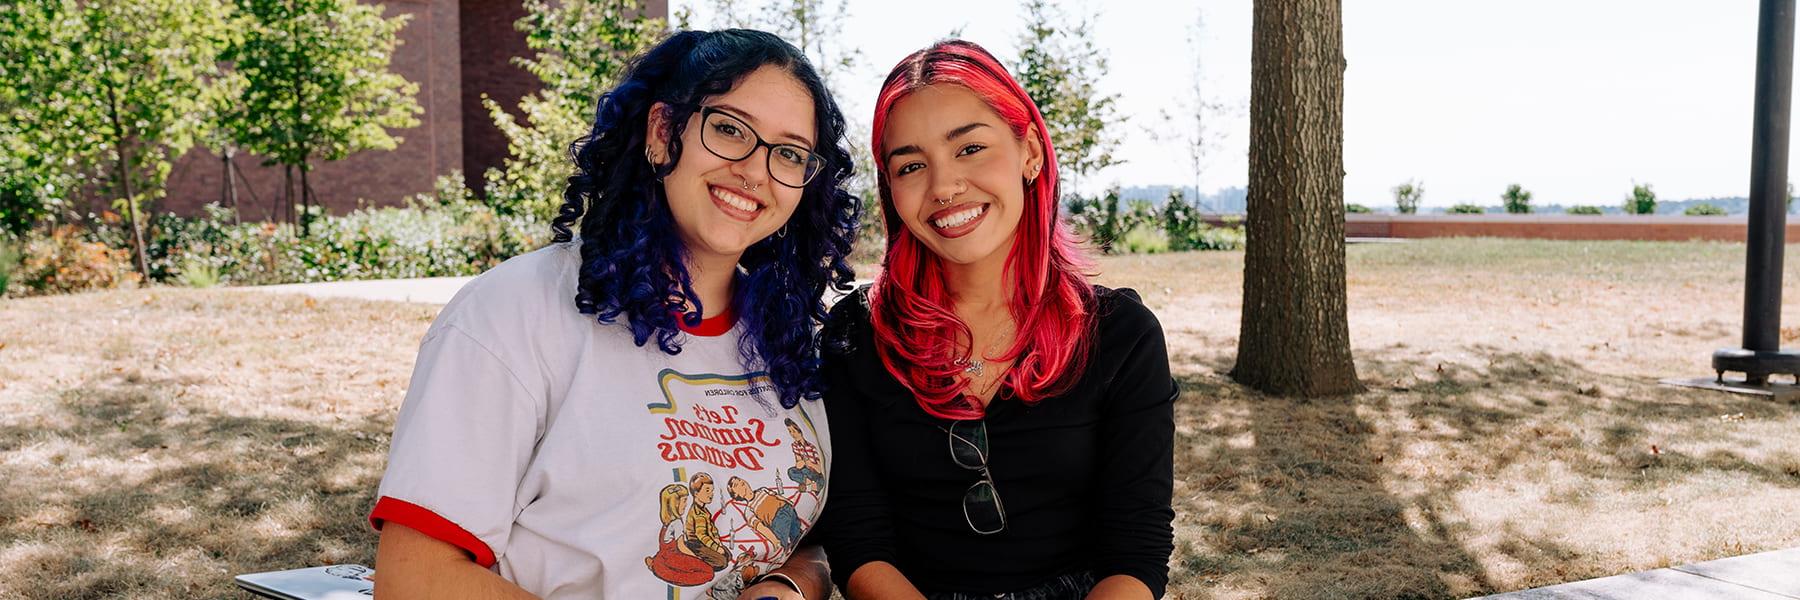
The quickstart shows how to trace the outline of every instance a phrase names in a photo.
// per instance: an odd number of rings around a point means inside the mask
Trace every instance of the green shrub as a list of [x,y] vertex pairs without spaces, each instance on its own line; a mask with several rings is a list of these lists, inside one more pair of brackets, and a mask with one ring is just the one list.
[[1246,236],[1245,231],[1241,225],[1233,225],[1233,219],[1226,218],[1227,226],[1223,227],[1202,226],[1190,244],[1190,248],[1197,250],[1242,250],[1245,246]]
[[1723,208],[1710,204],[1700,204],[1687,207],[1684,211],[1684,215],[1691,216],[1722,216],[1727,214]]
[[21,256],[15,242],[0,234],[0,297],[4,297],[13,274],[19,267]]
[[1416,183],[1411,180],[1393,188],[1397,212],[1401,214],[1415,214],[1424,193],[1423,183]]
[[1369,214],[1374,212],[1370,207],[1361,204],[1353,203],[1349,203],[1345,205],[1345,212],[1348,214]]
[[209,288],[218,286],[221,280],[219,267],[196,258],[189,258],[180,272],[181,282],[188,287],[199,288]]
[[1127,232],[1115,247],[1116,250],[1131,254],[1155,254],[1169,251],[1171,246],[1169,238],[1165,232],[1148,224],[1140,224]]
[[1477,205],[1466,203],[1460,203],[1450,207],[1446,212],[1450,214],[1485,214],[1486,208]]
[[1071,194],[1065,200],[1069,223],[1077,233],[1102,252],[1110,254],[1116,241],[1127,231],[1125,215],[1121,214],[1119,192],[1116,187],[1109,189],[1102,197],[1092,198]]
[[0,234],[9,234],[13,236],[24,236],[48,211],[47,203],[31,180],[25,177],[8,174],[0,176]]
[[109,289],[134,285],[138,282],[129,250],[110,247],[103,243],[91,240],[76,226],[64,225],[53,229],[48,234],[28,237],[22,262],[9,279],[9,286],[20,285],[16,292],[22,295],[69,293],[93,289]]
[[1205,227],[1198,208],[1186,200],[1182,191],[1177,189],[1171,191],[1162,208],[1159,216],[1165,237],[1171,251],[1182,251],[1191,249],[1191,243],[1200,227]]
[[1603,214],[1602,210],[1597,206],[1583,205],[1572,206],[1566,209],[1566,213],[1572,215],[1599,215]]
[[1650,215],[1655,213],[1656,197],[1650,184],[1635,184],[1631,193],[1626,199],[1623,207],[1625,214]]
[[1528,214],[1532,212],[1530,204],[1532,196],[1531,192],[1524,190],[1520,184],[1510,184],[1502,196],[1504,211],[1510,214]]

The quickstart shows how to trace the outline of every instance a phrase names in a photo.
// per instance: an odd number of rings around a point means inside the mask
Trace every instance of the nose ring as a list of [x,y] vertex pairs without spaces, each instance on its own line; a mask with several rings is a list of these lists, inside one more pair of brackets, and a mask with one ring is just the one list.
[[747,181],[741,183],[741,189],[748,191],[756,191],[760,189],[760,183],[753,186]]

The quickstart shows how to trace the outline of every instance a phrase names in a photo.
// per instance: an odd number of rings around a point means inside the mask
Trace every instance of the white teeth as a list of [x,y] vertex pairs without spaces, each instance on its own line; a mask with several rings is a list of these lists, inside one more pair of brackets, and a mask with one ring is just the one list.
[[934,221],[934,224],[939,228],[947,229],[963,225],[983,214],[986,209],[986,204],[972,207],[967,210],[961,211]]
[[755,212],[762,207],[755,203],[715,187],[712,191],[713,196],[731,206],[747,212]]

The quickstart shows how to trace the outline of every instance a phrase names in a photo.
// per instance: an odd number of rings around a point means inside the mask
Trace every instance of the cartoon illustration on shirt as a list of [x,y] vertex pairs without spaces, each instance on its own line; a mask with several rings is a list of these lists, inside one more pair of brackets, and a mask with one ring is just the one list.
[[774,488],[764,488],[753,490],[748,482],[738,477],[731,477],[726,490],[730,498],[718,513],[722,540],[748,555],[760,557],[784,556],[793,549],[804,529],[792,502]]
[[791,417],[784,420],[787,430],[792,438],[791,444],[796,464],[787,471],[790,479],[799,484],[801,493],[807,492],[807,485],[811,483],[811,491],[815,494],[821,490],[824,483],[822,456],[817,446],[807,441],[799,426]]
[[819,426],[803,407],[787,410],[753,400],[774,388],[765,374],[727,375],[692,375],[664,369],[659,375],[664,397],[645,406],[660,423],[653,452],[672,470],[673,480],[664,487],[661,502],[662,529],[655,555],[645,558],[646,567],[668,586],[668,599],[683,598],[694,592],[710,598],[735,599],[749,579],[780,565],[795,548],[821,507],[827,485],[827,458]]
[[720,540],[719,532],[714,522],[714,516],[709,509],[715,495],[715,487],[712,478],[705,472],[692,475],[688,484],[693,500],[687,522],[685,545],[689,552],[711,567],[711,571],[715,572],[722,569],[730,563],[728,550]]
[[682,518],[687,515],[691,493],[688,486],[678,483],[665,486],[660,493],[660,519],[663,523],[656,555],[645,558],[645,564],[658,578],[677,586],[692,586],[704,584],[711,580],[716,569],[693,554],[686,544],[687,537]]

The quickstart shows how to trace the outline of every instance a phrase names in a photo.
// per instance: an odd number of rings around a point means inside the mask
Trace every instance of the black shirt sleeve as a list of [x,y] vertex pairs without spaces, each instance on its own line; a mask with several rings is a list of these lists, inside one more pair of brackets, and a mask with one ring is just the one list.
[[815,530],[825,546],[833,580],[839,588],[846,589],[851,574],[864,564],[879,561],[896,562],[888,498],[871,455],[869,405],[872,401],[857,390],[851,381],[850,356],[857,346],[871,342],[867,329],[866,289],[847,296],[836,305],[827,321],[822,352],[824,374],[827,387],[824,399],[828,422],[833,434],[833,459],[828,466],[829,494],[825,510]]
[[1096,580],[1118,573],[1135,577],[1148,586],[1156,597],[1162,597],[1168,580],[1168,560],[1173,550],[1172,510],[1173,404],[1178,389],[1171,376],[1163,332],[1154,314],[1141,304],[1134,290],[1116,290],[1116,296],[1100,303],[1105,310],[1116,311],[1101,343],[1112,348],[1129,349],[1126,359],[1103,393],[1098,447],[1105,449],[1099,474],[1100,498]]

